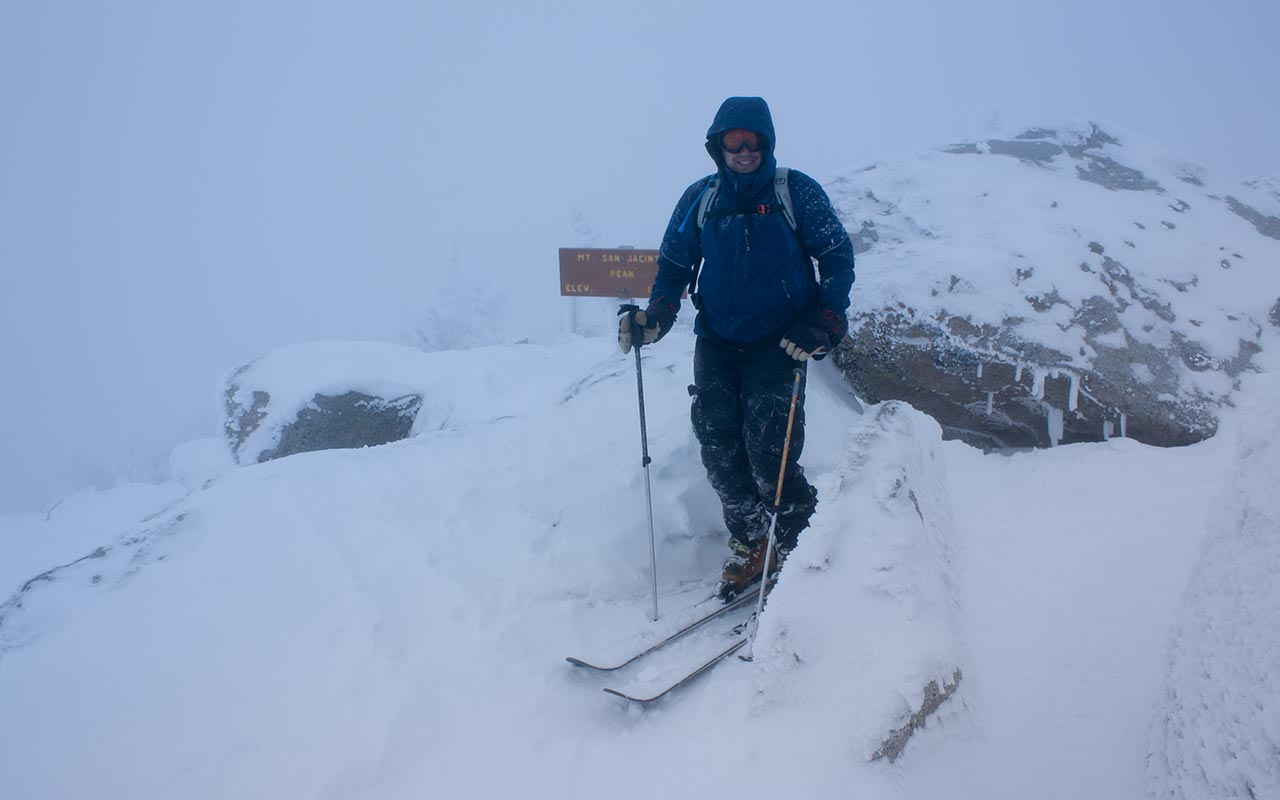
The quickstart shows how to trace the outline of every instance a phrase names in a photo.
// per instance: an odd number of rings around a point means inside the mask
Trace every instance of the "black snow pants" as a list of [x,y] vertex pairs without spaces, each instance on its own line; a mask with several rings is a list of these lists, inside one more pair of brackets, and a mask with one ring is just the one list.
[[[746,543],[767,535],[774,502],[796,368],[805,369],[806,363],[795,361],[777,346],[740,347],[699,336],[695,348],[692,423],[709,480],[722,502],[724,520],[731,537]],[[815,509],[818,496],[798,463],[804,444],[803,382],[792,433],[777,531],[778,546],[790,551]]]

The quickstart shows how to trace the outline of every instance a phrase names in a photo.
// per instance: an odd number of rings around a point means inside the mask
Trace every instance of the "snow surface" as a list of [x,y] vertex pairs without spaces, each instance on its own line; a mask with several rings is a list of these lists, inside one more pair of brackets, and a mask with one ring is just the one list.
[[[0,517],[0,796],[78,798],[709,797],[741,784],[765,796],[901,798],[1131,798],[1162,789],[1219,752],[1170,749],[1168,771],[1147,765],[1165,730],[1193,731],[1206,742],[1273,735],[1274,715],[1192,717],[1171,712],[1170,698],[1224,694],[1276,709],[1275,684],[1238,670],[1188,675],[1186,665],[1205,647],[1204,610],[1230,615],[1232,596],[1259,603],[1233,630],[1265,633],[1220,656],[1227,667],[1253,655],[1275,664],[1275,596],[1260,569],[1223,570],[1227,550],[1202,550],[1210,510],[1233,470],[1250,472],[1254,460],[1238,462],[1236,437],[1257,451],[1256,419],[1275,412],[1268,404],[1239,409],[1238,433],[1167,451],[1125,440],[991,456],[941,439],[933,421],[898,403],[858,410],[828,362],[810,371],[806,467],[823,495],[813,526],[787,566],[762,620],[754,663],[730,660],[683,692],[645,711],[600,692],[605,685],[644,685],[649,667],[606,678],[569,667],[563,657],[620,654],[680,624],[711,588],[725,550],[716,501],[703,473],[687,418],[693,337],[676,331],[644,355],[662,620],[648,622],[650,579],[634,366],[607,338],[424,355],[439,413],[411,439],[377,448],[309,453],[228,471],[203,444],[174,456],[188,482],[71,497],[50,514]],[[878,738],[918,705],[922,678],[964,673],[958,689],[894,763],[867,760]],[[1265,475],[1234,487],[1277,519]],[[1274,524],[1249,529],[1256,552],[1274,552]],[[1231,540],[1233,528],[1214,524],[1214,540]]]

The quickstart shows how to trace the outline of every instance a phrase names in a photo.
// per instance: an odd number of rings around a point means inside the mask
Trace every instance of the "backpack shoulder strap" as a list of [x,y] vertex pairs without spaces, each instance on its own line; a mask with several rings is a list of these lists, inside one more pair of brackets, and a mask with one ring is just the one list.
[[[816,261],[810,257],[805,247],[803,239],[800,235],[793,202],[789,187],[789,168],[783,167],[777,167],[775,175],[774,185],[776,197],[782,209],[785,219],[800,243],[801,249],[810,262],[816,265]],[[815,273],[814,280],[818,280]]]
[[696,223],[699,230],[704,228],[705,222],[714,201],[718,193],[718,177],[712,179],[706,188],[702,192],[698,202]]
[[[785,219],[793,232],[797,230],[797,225],[792,198],[789,188],[789,168],[780,167],[775,170],[774,186],[775,194],[781,206]],[[703,229],[713,203],[718,192],[718,178],[713,178],[711,182],[701,193],[697,207],[696,223],[699,230]]]
[[789,168],[783,167],[778,167],[775,172],[774,185],[775,194],[782,208],[783,213],[788,224],[795,233],[798,228],[792,199],[788,184],[789,176]]

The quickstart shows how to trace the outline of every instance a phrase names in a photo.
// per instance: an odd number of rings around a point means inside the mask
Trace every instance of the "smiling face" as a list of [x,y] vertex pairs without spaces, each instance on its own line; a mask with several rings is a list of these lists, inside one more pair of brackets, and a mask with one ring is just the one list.
[[760,168],[763,158],[763,137],[754,132],[743,129],[732,129],[721,134],[721,149],[726,166],[732,171],[739,174],[749,174]]

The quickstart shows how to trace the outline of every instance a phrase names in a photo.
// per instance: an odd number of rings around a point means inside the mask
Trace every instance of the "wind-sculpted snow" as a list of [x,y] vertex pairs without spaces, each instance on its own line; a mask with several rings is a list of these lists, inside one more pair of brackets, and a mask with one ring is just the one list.
[[776,708],[805,709],[817,738],[833,740],[855,757],[896,760],[937,710],[945,725],[955,725],[965,693],[950,697],[961,685],[968,665],[961,634],[956,537],[938,424],[904,404],[892,402],[874,407],[851,429],[842,463],[818,484],[822,502],[812,527],[785,565],[779,585],[771,594],[754,653],[760,667],[755,705],[759,714]]
[[1087,124],[1056,129],[1034,128],[1014,137],[962,144],[904,161],[876,164],[836,178],[827,187],[857,239],[861,253],[851,315],[851,340],[836,354],[854,386],[869,400],[904,399],[940,420],[948,436],[987,446],[1038,446],[1125,436],[1160,445],[1187,444],[1210,436],[1258,351],[1276,341],[1273,309],[1280,298],[1280,201],[1267,180],[1227,185],[1193,163],[1174,158],[1140,138]]
[[115,590],[152,562],[164,560],[167,556],[163,549],[168,539],[191,527],[181,498],[144,519],[130,530],[68,562],[51,566],[23,581],[0,605],[0,662],[8,651],[26,644],[60,627],[81,603],[86,593],[99,593]]
[[1209,536],[1185,596],[1171,648],[1166,694],[1153,732],[1149,776],[1153,797],[1182,799],[1211,798],[1250,800],[1280,797],[1280,601],[1280,499],[1275,491],[1280,484],[1280,426],[1273,423],[1262,430],[1245,432],[1236,468],[1212,510]]

